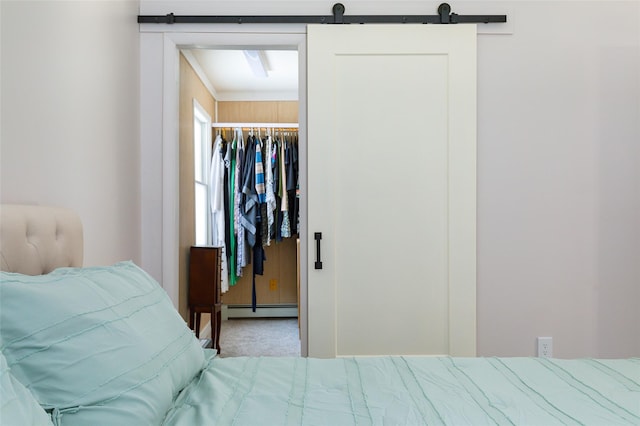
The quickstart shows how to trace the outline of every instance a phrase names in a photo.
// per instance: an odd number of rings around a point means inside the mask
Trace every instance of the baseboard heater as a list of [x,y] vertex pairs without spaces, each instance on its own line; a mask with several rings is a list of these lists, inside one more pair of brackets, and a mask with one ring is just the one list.
[[296,304],[276,304],[266,305],[258,305],[255,312],[252,311],[251,305],[222,305],[222,319],[225,320],[231,318],[254,318],[277,317],[298,317],[298,308]]

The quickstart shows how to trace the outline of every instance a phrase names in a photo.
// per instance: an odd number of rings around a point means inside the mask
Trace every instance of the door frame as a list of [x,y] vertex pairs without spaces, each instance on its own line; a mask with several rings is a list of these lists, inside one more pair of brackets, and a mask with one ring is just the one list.
[[[140,42],[140,154],[141,174],[140,178],[141,200],[141,266],[160,282],[177,309],[179,294],[179,155],[178,147],[179,114],[179,53],[182,48],[259,49],[289,48],[298,50],[299,93],[299,158],[301,171],[307,168],[306,130],[307,115],[306,96],[306,27],[277,25],[259,26],[243,25],[243,29],[239,31],[236,26],[207,26],[200,28],[201,32],[192,32],[195,28],[181,25],[151,25],[141,25]],[[300,324],[301,356],[307,356],[308,339],[307,330],[307,233],[306,172],[299,175],[301,192],[300,207]]]

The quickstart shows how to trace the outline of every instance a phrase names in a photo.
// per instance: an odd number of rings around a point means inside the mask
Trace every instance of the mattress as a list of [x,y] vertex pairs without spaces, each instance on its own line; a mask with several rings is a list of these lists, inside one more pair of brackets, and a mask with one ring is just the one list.
[[571,424],[600,425],[640,425],[640,359],[607,360],[591,359],[570,360],[530,358],[383,357],[323,359],[297,358],[223,358],[212,356],[206,367],[179,395],[164,421],[165,425],[420,425],[430,424],[465,425],[540,425]]

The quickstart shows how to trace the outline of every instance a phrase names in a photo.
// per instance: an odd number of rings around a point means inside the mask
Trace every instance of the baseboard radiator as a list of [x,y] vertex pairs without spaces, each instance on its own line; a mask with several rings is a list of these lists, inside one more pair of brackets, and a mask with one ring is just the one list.
[[223,305],[221,314],[224,321],[230,318],[254,318],[277,317],[298,317],[298,308],[296,304],[273,304],[271,305],[257,305],[256,311],[253,312],[251,305]]

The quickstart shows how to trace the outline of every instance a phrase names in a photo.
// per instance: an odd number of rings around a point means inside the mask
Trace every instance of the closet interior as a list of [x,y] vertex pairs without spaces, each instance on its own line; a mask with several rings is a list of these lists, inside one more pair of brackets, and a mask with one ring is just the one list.
[[[232,164],[244,156],[244,163],[235,169],[240,169],[241,181],[236,183],[236,197],[242,192],[242,200],[236,203],[234,226],[225,220],[226,249],[233,248],[235,252],[227,254],[226,276],[228,280],[223,279],[223,318],[258,317],[282,317],[297,316],[298,296],[297,269],[297,243],[299,232],[298,145],[298,132],[297,123],[274,122],[270,123],[252,122],[213,122],[214,136],[214,152],[220,148],[227,158],[222,160]],[[224,117],[224,106],[219,104],[219,116]],[[245,222],[243,232],[238,232],[237,225]],[[224,185],[228,187],[229,175],[225,174]],[[254,209],[254,220],[249,219],[250,209]],[[232,152],[236,154],[232,160],[228,155]],[[258,179],[257,169],[263,177]],[[252,179],[246,178],[253,173]]]
[[[197,154],[194,146],[197,130],[192,130],[194,101],[205,110],[211,121],[211,168],[209,177],[211,200],[206,207],[213,239],[208,243],[218,246],[224,241],[222,268],[222,311],[223,337],[225,321],[241,318],[295,318],[299,316],[299,223],[298,150],[297,51],[255,51],[190,49],[182,51],[180,64],[180,130],[180,186],[181,296],[188,293],[188,250],[194,244],[196,210],[203,208],[195,200],[193,181],[198,172],[191,161]],[[209,318],[206,314],[202,317],[200,337],[211,334]],[[258,55],[266,71],[262,76],[252,68],[251,62]],[[180,310],[184,317],[188,311],[181,298]],[[213,213],[214,199],[218,200],[218,211]],[[280,73],[278,67],[289,67]]]

